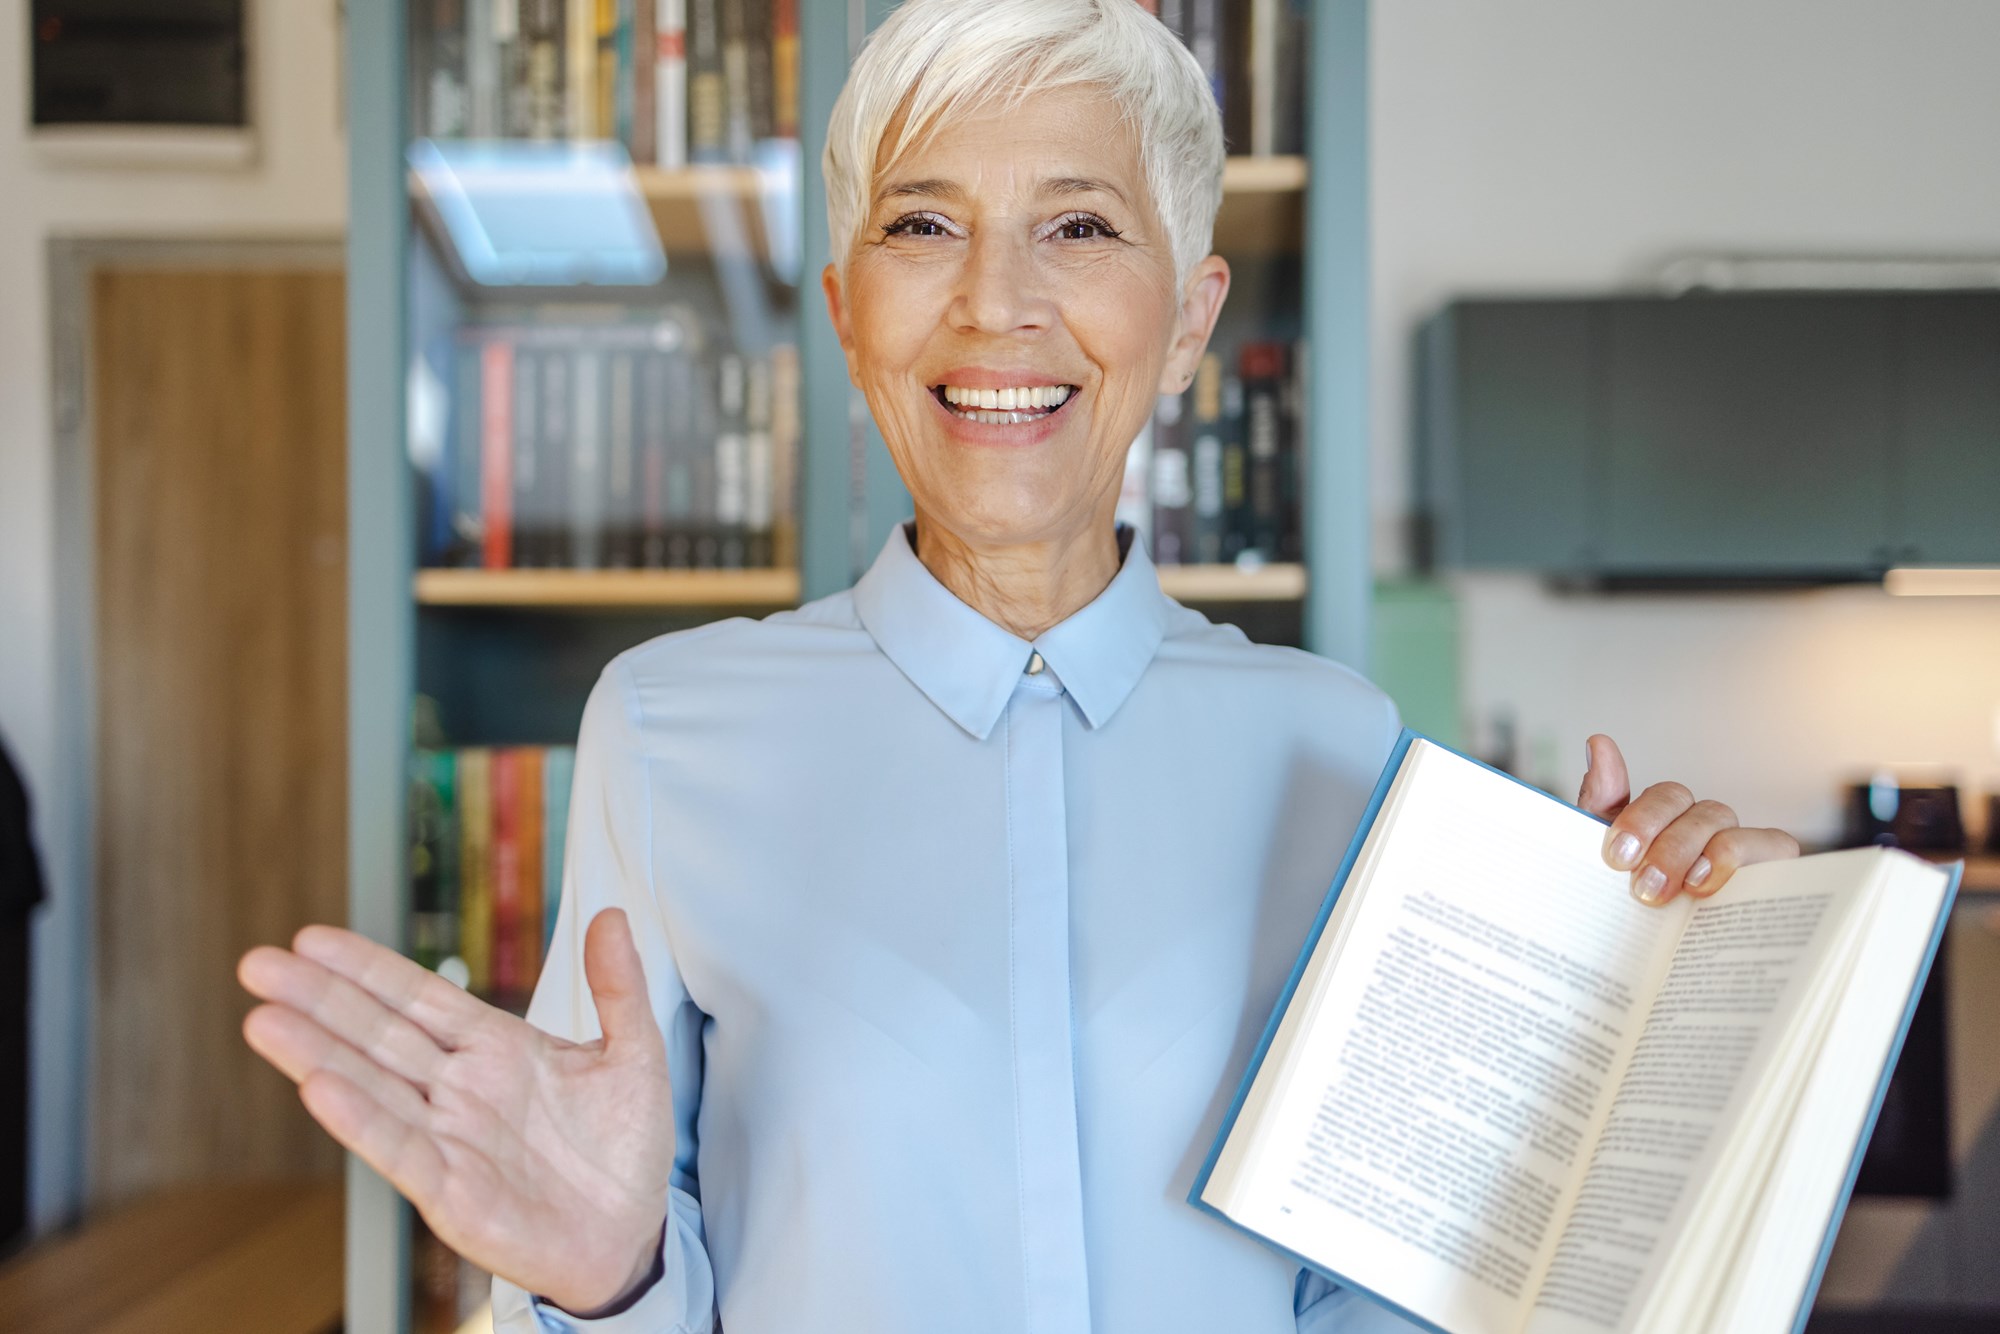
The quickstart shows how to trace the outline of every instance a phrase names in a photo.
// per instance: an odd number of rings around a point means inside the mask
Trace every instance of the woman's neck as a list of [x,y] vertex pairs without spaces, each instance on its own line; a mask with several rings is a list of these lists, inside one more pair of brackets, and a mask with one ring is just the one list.
[[916,554],[933,576],[960,600],[1020,638],[1031,641],[1096,598],[1118,572],[1120,560],[1115,527],[1109,521],[1064,539],[1013,546],[981,547],[966,542],[940,525],[926,520],[920,510],[916,522]]

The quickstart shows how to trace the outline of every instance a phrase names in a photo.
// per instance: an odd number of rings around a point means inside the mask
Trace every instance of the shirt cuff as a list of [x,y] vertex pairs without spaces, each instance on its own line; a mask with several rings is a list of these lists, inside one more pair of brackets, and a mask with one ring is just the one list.
[[513,1291],[520,1306],[532,1313],[533,1329],[543,1334],[712,1334],[715,1328],[713,1280],[700,1227],[698,1202],[685,1192],[675,1187],[653,1274],[621,1307],[581,1316],[499,1280],[495,1279],[496,1317],[500,1312],[502,1287]]

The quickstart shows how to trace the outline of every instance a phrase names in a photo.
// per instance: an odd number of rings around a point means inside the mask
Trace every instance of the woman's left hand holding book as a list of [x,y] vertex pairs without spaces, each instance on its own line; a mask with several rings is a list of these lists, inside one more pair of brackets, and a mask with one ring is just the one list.
[[335,1139],[369,1163],[414,1204],[438,1238],[470,1261],[574,1312],[612,1305],[652,1273],[668,1208],[674,1149],[672,1099],[664,1043],[649,1004],[643,969],[623,911],[598,913],[585,935],[585,969],[603,1036],[585,1044],[552,1037],[374,941],[337,927],[307,926],[288,950],[262,945],[242,956],[237,976],[262,1003],[244,1018],[248,1045],[297,1083],[304,1106]]

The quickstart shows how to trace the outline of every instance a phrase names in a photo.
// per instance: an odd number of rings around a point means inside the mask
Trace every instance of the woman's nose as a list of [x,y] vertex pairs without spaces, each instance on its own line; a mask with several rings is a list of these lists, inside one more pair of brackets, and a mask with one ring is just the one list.
[[951,311],[952,324],[961,330],[997,334],[1006,334],[1047,327],[1052,319],[1052,305],[1030,241],[988,232],[974,236],[967,249]]

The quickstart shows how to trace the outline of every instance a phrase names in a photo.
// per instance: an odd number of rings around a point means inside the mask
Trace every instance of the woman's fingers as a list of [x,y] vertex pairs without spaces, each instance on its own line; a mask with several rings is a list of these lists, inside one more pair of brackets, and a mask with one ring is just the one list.
[[344,1077],[365,1090],[381,1105],[405,1120],[422,1121],[426,1114],[426,1096],[414,1085],[369,1058],[296,1010],[282,1004],[268,1003],[252,1009],[242,1022],[247,1044],[297,1085],[324,1069]]
[[651,1009],[643,969],[625,912],[619,908],[599,911],[587,925],[584,949],[586,979],[598,1013],[600,1028],[608,1046],[635,1043],[664,1057],[664,1042]]
[[457,986],[402,955],[350,930],[324,925],[308,925],[295,934],[292,950],[345,978],[414,1023],[447,1048],[456,1047],[493,1009]]
[[398,1116],[360,1085],[338,1073],[320,1069],[299,1085],[300,1098],[313,1117],[342,1145],[359,1156],[422,1211],[431,1212],[440,1198],[447,1167],[439,1146],[420,1125]]
[[1609,736],[1594,734],[1586,740],[1587,766],[1577,803],[1580,808],[1607,819],[1618,815],[1630,801],[1629,775],[1620,750]]
[[321,1028],[420,1089],[428,1089],[446,1055],[435,1038],[346,977],[298,954],[267,946],[250,950],[238,964],[239,979],[252,994],[306,1015]]
[[1801,849],[1796,839],[1784,831],[1773,828],[1736,827],[1721,831],[1710,839],[1687,874],[1686,885],[1688,891],[1704,898],[1722,887],[1738,868],[1757,862],[1788,859],[1799,855]]
[[1694,801],[1653,838],[1633,872],[1632,893],[1648,905],[1662,904],[1684,889],[1704,895],[1713,892],[1712,867],[1700,864],[1704,849],[1718,836],[1737,827],[1738,821],[1733,810],[1720,802]]

